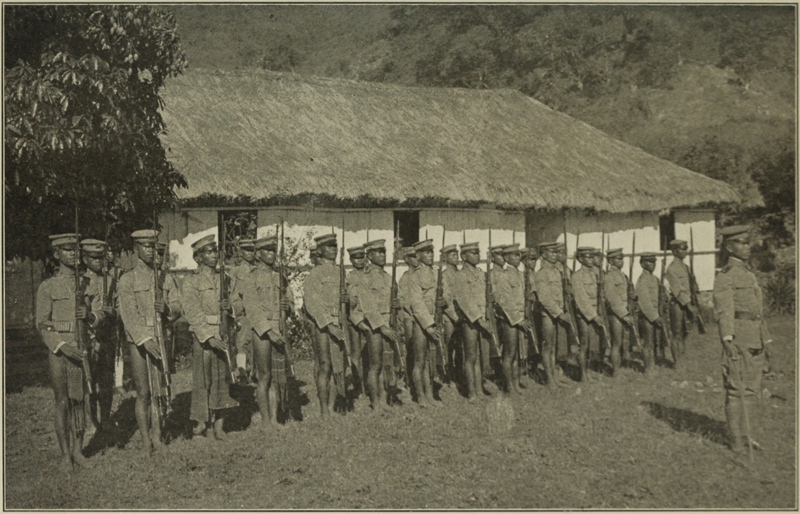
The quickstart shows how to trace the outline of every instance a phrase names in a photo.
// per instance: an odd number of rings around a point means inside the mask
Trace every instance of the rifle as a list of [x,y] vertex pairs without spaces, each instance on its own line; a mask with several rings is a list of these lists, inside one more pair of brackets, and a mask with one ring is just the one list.
[[641,351],[643,351],[637,328],[638,318],[638,307],[637,298],[633,281],[633,273],[635,254],[635,230],[632,237],[632,252],[629,264],[629,276],[627,284],[628,306],[629,313],[632,319],[631,330],[635,346]]
[[698,330],[700,334],[706,334],[707,332],[703,318],[700,309],[698,298],[699,286],[698,286],[694,272],[694,255],[695,249],[694,244],[692,227],[690,225],[690,233],[691,251],[689,255],[690,257],[690,269],[689,276],[690,280],[691,304],[697,308],[697,313],[698,313],[696,321],[698,325]]
[[[440,251],[439,268],[437,274],[437,286],[434,305],[435,309],[434,321],[439,333],[437,340],[437,345],[442,357],[445,371],[448,366],[448,356],[444,346],[444,307],[438,305],[443,298],[443,273],[444,261],[442,252]],[[444,249],[445,243],[446,227],[443,226],[442,245]]]
[[348,302],[344,300],[346,293],[346,274],[344,264],[345,245],[344,214],[342,217],[342,245],[340,249],[340,259],[339,268],[340,276],[339,291],[340,295],[338,319],[341,330],[342,330],[345,356],[348,368],[352,368],[351,353],[351,343],[349,337],[347,310],[348,306]]
[[84,291],[83,286],[84,282],[80,274],[80,266],[81,260],[79,226],[77,196],[76,194],[75,215],[75,228],[77,243],[75,253],[76,259],[74,268],[75,288],[75,305],[76,311],[75,336],[78,347],[82,352],[81,363],[88,389],[89,395],[93,394],[93,383],[88,353],[83,336],[86,327],[83,319],[78,318],[77,311],[80,307],[85,306],[84,299]]
[[[534,322],[532,314],[533,306],[533,301],[529,297],[531,287],[530,282],[530,278],[529,259],[530,251],[528,250],[523,262],[524,270],[524,319],[531,324],[531,328],[528,332],[532,340],[533,352],[538,355],[540,353],[538,347],[538,339],[535,332]],[[520,359],[524,358],[522,352],[520,352]],[[535,266],[535,259],[534,261],[534,268]],[[520,343],[521,345],[525,343]]]
[[[170,410],[171,390],[171,379],[167,359],[167,355],[163,332],[163,318],[161,312],[155,311],[154,334],[154,339],[158,346],[161,357],[161,372],[167,395],[166,409],[169,414]],[[157,245],[154,249],[153,275],[154,283],[154,299],[163,298],[163,283],[159,278],[159,264],[163,266],[164,258],[161,263],[157,263],[158,250]],[[154,230],[157,230],[157,217],[154,212]],[[156,395],[155,391],[151,389],[151,395]],[[161,421],[159,415],[159,422]]]
[[[284,267],[284,232],[283,219],[281,216],[280,221],[280,245],[278,265],[279,284],[278,288],[279,332],[284,339],[284,348],[286,360],[288,361],[291,375],[294,376],[293,362],[291,348],[286,331],[286,313],[282,306],[285,296],[285,289],[286,285],[284,279],[285,268]],[[276,235],[278,231],[276,226]]]
[[491,229],[489,229],[489,239],[487,251],[487,269],[485,277],[485,293],[486,299],[485,316],[490,328],[489,332],[490,340],[495,351],[498,355],[502,356],[502,354],[497,337],[497,330],[495,314],[495,310],[490,273],[492,268],[491,247]]
[[605,293],[604,278],[605,271],[604,273],[602,262],[606,248],[605,245],[605,232],[603,229],[601,243],[601,263],[598,270],[597,287],[597,306],[598,314],[601,319],[601,330],[607,346],[609,345],[610,339],[608,331],[609,322],[608,318],[607,301]]
[[220,310],[219,331],[222,342],[226,348],[224,352],[226,360],[233,383],[236,383],[237,379],[236,374],[232,365],[232,360],[230,352],[230,341],[228,319],[228,312],[222,308],[222,304],[226,297],[226,274],[225,270],[226,236],[227,230],[225,224],[224,214],[222,214],[222,224],[221,222],[222,231],[220,245],[221,245],[220,262],[220,287],[219,292]]
[[[402,330],[398,330],[397,310],[393,306],[397,301],[399,292],[396,277],[397,260],[399,247],[398,240],[400,232],[399,229],[400,225],[398,220],[396,224],[396,232],[393,256],[392,259],[392,270],[390,296],[390,328],[397,333],[402,333]],[[407,379],[405,371],[405,361],[406,359],[405,352],[402,352],[400,343],[393,342],[399,361],[399,370]]]
[[669,300],[665,285],[667,252],[665,247],[662,258],[658,300],[658,307],[661,324],[661,332],[664,340],[664,344],[669,347],[673,357],[673,361],[677,363],[677,354],[671,344],[669,332],[667,326],[669,318]]
[[[579,347],[582,346],[579,333],[574,324],[576,319],[573,305],[574,305],[571,282],[569,275],[569,270],[565,261],[562,273],[562,292],[564,307],[565,311],[569,314],[571,321],[567,324],[568,330]],[[565,249],[567,240],[566,217],[566,211],[562,216]],[[572,271],[575,271],[577,256],[574,256],[573,260]],[[580,236],[580,231],[576,236],[576,255]]]

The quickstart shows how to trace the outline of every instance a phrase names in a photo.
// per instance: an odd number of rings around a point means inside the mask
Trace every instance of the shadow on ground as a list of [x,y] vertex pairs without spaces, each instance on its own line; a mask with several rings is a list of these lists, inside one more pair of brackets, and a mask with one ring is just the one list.
[[654,402],[642,402],[642,404],[652,416],[666,423],[674,430],[681,432],[695,434],[718,444],[724,445],[727,440],[727,423],[713,419],[705,415],[696,413],[688,410],[665,406]]

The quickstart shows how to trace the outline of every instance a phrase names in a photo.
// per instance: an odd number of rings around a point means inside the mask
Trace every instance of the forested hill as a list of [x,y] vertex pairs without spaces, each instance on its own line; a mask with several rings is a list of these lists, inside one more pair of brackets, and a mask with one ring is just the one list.
[[730,183],[741,192],[745,203],[740,208],[759,214],[763,230],[786,239],[794,230],[794,182],[795,78],[795,11],[793,7],[675,6],[598,6],[482,5],[460,6],[386,5],[327,5],[173,6],[190,66],[221,69],[248,67],[363,80],[442,87],[513,88],[659,156]]

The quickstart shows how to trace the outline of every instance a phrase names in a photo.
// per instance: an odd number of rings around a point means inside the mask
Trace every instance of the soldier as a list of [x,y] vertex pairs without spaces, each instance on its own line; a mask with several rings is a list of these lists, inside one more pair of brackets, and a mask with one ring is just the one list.
[[[577,325],[582,345],[579,355],[579,360],[582,380],[590,380],[587,371],[591,348],[600,344],[603,322],[598,310],[598,270],[595,265],[595,256],[600,250],[590,247],[579,247],[576,252],[576,256],[582,267],[571,276],[575,302],[577,309]],[[599,348],[599,353],[601,364],[605,348]]]
[[[36,299],[36,325],[49,351],[48,356],[50,376],[55,396],[55,429],[63,459],[62,466],[65,471],[71,470],[73,465],[86,466],[87,462],[82,453],[82,444],[85,425],[84,400],[87,392],[82,363],[87,354],[86,349],[78,347],[76,332],[81,329],[79,321],[85,320],[89,312],[84,302],[76,302],[75,285],[75,269],[79,264],[77,256],[79,235],[75,234],[50,235],[54,258],[60,265],[55,275],[39,284]],[[81,289],[86,284],[82,280]],[[83,299],[83,291],[78,295]]]
[[361,332],[365,336],[370,360],[367,378],[372,407],[375,411],[388,408],[384,373],[392,373],[395,356],[392,345],[399,349],[400,337],[390,325],[390,308],[400,308],[399,300],[396,305],[391,305],[391,276],[383,270],[386,260],[385,240],[381,239],[365,243],[365,249],[370,265],[363,278],[361,285],[354,290],[356,307],[351,317]]
[[[240,377],[243,375],[248,382],[254,370],[253,346],[254,334],[251,323],[241,301],[233,295],[232,300],[237,323],[236,342],[236,364]],[[230,268],[230,273],[237,283],[240,283],[248,277],[253,269],[259,266],[259,261],[255,260],[254,239],[239,239],[238,244],[238,254],[241,258],[241,263]],[[242,312],[237,312],[236,308],[242,308]]]
[[476,242],[462,244],[460,248],[463,267],[458,273],[457,285],[454,289],[454,301],[459,313],[459,327],[463,339],[464,347],[463,372],[466,379],[467,399],[472,400],[478,397],[478,388],[483,389],[481,350],[481,329],[487,334],[492,334],[492,329],[485,317],[486,309],[485,278],[484,272],[476,266],[480,261],[479,246]]
[[520,394],[519,371],[519,357],[520,341],[526,342],[524,331],[532,331],[533,327],[525,317],[525,290],[524,273],[518,269],[521,259],[521,254],[518,243],[503,246],[501,256],[507,265],[499,276],[493,290],[497,310],[497,321],[499,336],[503,349],[502,368],[508,394]]
[[279,332],[280,311],[291,312],[294,307],[294,299],[290,288],[286,288],[286,294],[281,305],[279,301],[280,280],[276,257],[278,242],[276,236],[270,236],[254,241],[255,256],[264,266],[252,266],[250,273],[235,281],[234,290],[232,294],[234,310],[247,312],[253,334],[254,366],[258,382],[256,386],[256,399],[262,420],[269,420],[264,426],[277,427],[277,412],[279,403],[286,409],[288,401],[286,346],[288,342],[285,335]]
[[119,296],[118,292],[119,280],[123,272],[122,268],[117,265],[117,257],[109,245],[106,245],[106,252],[105,257],[108,268],[108,280],[113,281],[114,287],[113,286],[117,314],[114,318],[114,322],[109,324],[114,325],[109,330],[116,346],[114,358],[114,387],[119,393],[124,393],[124,356],[123,354],[125,337],[119,309]]
[[[326,234],[315,238],[318,265],[311,269],[304,283],[304,307],[311,321],[312,337],[316,359],[316,383],[322,419],[328,419],[337,395],[345,398],[345,389],[344,334],[340,325],[339,314],[340,293],[339,288],[339,272],[335,266],[337,250],[336,234]],[[330,385],[331,376],[333,377],[335,389],[331,394]]]
[[[411,277],[413,273],[419,266],[419,259],[414,246],[400,248],[397,258],[402,258],[408,267],[407,271],[402,275],[398,281],[398,299],[400,303],[400,308],[398,312],[398,321],[403,328],[403,344],[405,348],[413,348],[413,328],[414,326],[413,315],[411,311],[409,286]],[[405,369],[413,369],[413,352],[405,352],[406,362]],[[406,376],[406,380],[410,379]]]
[[671,294],[670,311],[670,319],[672,338],[672,343],[675,347],[676,352],[679,356],[685,354],[685,339],[688,333],[686,319],[687,313],[695,317],[699,316],[697,309],[691,302],[691,290],[689,274],[689,270],[683,260],[688,255],[688,242],[681,240],[673,240],[670,245],[674,258],[666,270],[666,276]]
[[444,246],[441,251],[445,267],[443,271],[443,298],[446,303],[443,319],[444,329],[444,345],[445,349],[448,353],[447,361],[450,365],[449,369],[445,370],[446,378],[446,385],[450,386],[456,378],[458,373],[458,367],[456,366],[457,358],[464,358],[458,356],[455,332],[455,328],[458,321],[458,314],[453,301],[455,293],[454,292],[457,279],[459,258],[457,244]]
[[[432,238],[413,244],[413,250],[419,258],[419,265],[416,270],[409,274],[409,280],[407,284],[406,299],[408,310],[408,314],[412,327],[413,357],[413,369],[411,374],[416,392],[418,404],[422,407],[435,406],[431,378],[432,370],[428,368],[436,362],[428,358],[429,351],[435,351],[435,342],[442,336],[435,324],[437,273],[433,268],[434,253]],[[443,307],[445,302],[441,299]]]
[[[363,348],[364,347],[360,332],[352,321],[348,321],[348,330],[351,347],[349,351],[354,372],[353,377],[359,379],[359,384],[354,384],[356,391],[364,391],[364,379],[363,370],[366,369]],[[347,274],[346,281],[347,292],[350,299],[350,313],[354,310],[356,306],[353,302],[354,295],[353,291],[361,282],[365,274],[366,254],[363,244],[355,247],[351,247],[347,249],[353,270]]]
[[[532,333],[539,333],[535,324],[539,307],[535,277],[535,272],[536,262],[539,257],[538,251],[534,248],[521,248],[520,251],[524,267],[523,284],[526,277],[527,279],[527,288],[525,291],[526,309],[525,316],[531,324]],[[528,343],[521,344],[521,352],[519,357],[520,365],[520,385],[525,387],[524,377],[528,376],[530,372],[530,355]],[[533,361],[533,370],[537,369],[538,365],[538,358]],[[539,347],[534,355],[538,354],[540,359]],[[535,344],[533,340],[529,344]]]
[[721,230],[723,258],[727,257],[727,264],[716,277],[713,295],[715,307],[719,321],[720,336],[724,351],[722,356],[723,378],[726,394],[725,411],[730,433],[730,447],[735,452],[742,452],[746,445],[760,450],[760,445],[752,439],[753,435],[750,431],[749,420],[756,421],[754,398],[760,398],[762,393],[761,385],[763,373],[769,372],[772,340],[763,317],[763,306],[762,293],[756,277],[747,267],[750,254],[750,225],[730,226]]
[[[155,335],[155,323],[162,320],[155,320],[155,313],[166,314],[172,321],[181,315],[181,296],[177,289],[172,289],[174,282],[165,282],[162,296],[155,289],[153,268],[156,264],[156,247],[158,232],[151,229],[134,231],[131,235],[134,241],[134,252],[137,258],[133,269],[121,276],[119,283],[119,293],[120,314],[125,330],[126,340],[130,343],[131,367],[137,393],[135,413],[145,454],[149,456],[154,446],[161,447],[161,428],[158,423],[151,423],[151,393],[160,396],[165,393],[162,390],[161,376],[155,364],[148,365],[148,355],[152,358],[161,361],[167,370],[166,356],[162,356]],[[159,391],[151,391],[150,380],[158,386]]]
[[214,235],[207,235],[192,244],[194,260],[198,263],[198,269],[183,280],[183,294],[185,315],[193,335],[192,354],[192,394],[190,419],[197,422],[194,435],[203,435],[211,423],[215,440],[225,439],[223,410],[237,406],[238,402],[230,397],[231,377],[227,355],[230,333],[223,334],[222,328],[231,324],[221,316],[228,316],[232,312],[228,292],[234,285],[229,275],[222,276],[216,269],[219,254]]
[[[623,249],[609,249],[606,255],[610,266],[605,273],[605,289],[607,304],[607,311],[610,315],[609,319],[611,343],[611,361],[614,374],[625,363],[630,362],[629,345],[625,344],[624,332],[626,327],[632,327],[633,319],[628,310],[628,278],[621,270],[624,261]],[[622,356],[619,354],[622,349]]]
[[660,284],[658,279],[653,274],[656,264],[657,253],[653,252],[646,252],[641,254],[640,263],[643,270],[636,284],[636,293],[638,298],[640,337],[643,348],[643,358],[646,378],[652,376],[654,371],[656,340],[656,334],[661,328],[663,322],[659,313],[659,292]]
[[[106,243],[95,239],[83,239],[81,243],[81,253],[86,270],[84,275],[88,282],[85,293],[91,303],[91,320],[89,333],[90,341],[90,359],[96,398],[90,397],[89,402],[90,419],[96,429],[102,430],[111,428],[110,419],[114,388],[114,359],[116,348],[117,300],[115,276],[105,271]],[[106,273],[105,282],[102,276]]]
[[566,379],[562,374],[556,363],[556,350],[559,340],[565,337],[564,326],[574,327],[574,321],[570,315],[568,307],[564,303],[563,274],[570,272],[566,266],[561,264],[560,257],[564,245],[553,242],[546,242],[539,245],[540,254],[542,258],[541,268],[534,274],[536,286],[536,294],[541,306],[540,312],[542,357],[548,388],[552,391],[558,386],[563,386]]

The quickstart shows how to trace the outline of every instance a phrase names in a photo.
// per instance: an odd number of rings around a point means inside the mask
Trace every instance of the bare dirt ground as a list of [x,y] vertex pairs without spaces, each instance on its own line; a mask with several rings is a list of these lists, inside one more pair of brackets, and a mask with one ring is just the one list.
[[678,372],[664,367],[649,381],[635,370],[624,370],[619,376],[550,392],[534,383],[521,398],[505,399],[490,385],[492,395],[470,404],[452,388],[441,388],[439,407],[429,411],[408,403],[374,415],[363,399],[356,401],[353,412],[335,416],[330,424],[321,424],[310,362],[296,363],[294,417],[279,431],[264,432],[248,426],[253,405],[251,389],[236,389],[245,406],[228,419],[229,440],[222,442],[187,438],[184,420],[188,417],[190,375],[184,368],[175,375],[174,411],[169,429],[171,442],[151,459],[141,458],[133,413],[134,392],[115,397],[115,419],[121,431],[112,437],[94,437],[84,450],[94,467],[63,476],[57,472],[58,450],[52,423],[52,394],[48,384],[44,346],[25,337],[6,337],[5,453],[5,507],[12,509],[388,509],[506,509],[510,508],[687,509],[797,509],[796,448],[796,338],[794,317],[780,317],[769,320],[775,342],[774,373],[764,384],[772,394],[751,417],[760,416],[754,437],[763,446],[752,465],[733,457],[724,444],[726,432],[716,327],[709,326],[709,336],[690,335],[684,367]]

